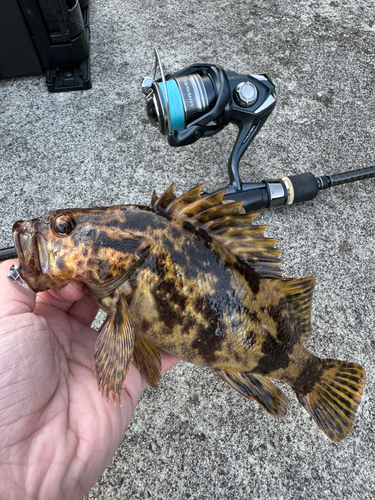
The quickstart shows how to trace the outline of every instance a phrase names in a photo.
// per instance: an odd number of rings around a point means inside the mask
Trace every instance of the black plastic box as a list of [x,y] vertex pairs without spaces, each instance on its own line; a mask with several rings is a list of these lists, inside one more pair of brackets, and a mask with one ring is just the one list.
[[89,60],[89,0],[0,0],[0,78],[9,78],[23,76],[39,75],[46,72],[47,86],[50,91],[58,91],[81,90],[91,88]]

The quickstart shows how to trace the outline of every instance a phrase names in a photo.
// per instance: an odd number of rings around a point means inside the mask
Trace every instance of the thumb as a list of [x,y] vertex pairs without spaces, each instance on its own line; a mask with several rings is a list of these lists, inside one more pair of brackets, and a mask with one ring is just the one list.
[[7,277],[11,266],[17,264],[17,260],[8,260],[0,263],[0,319],[9,316],[31,312],[34,310],[35,306],[36,294],[31,289],[27,289],[11,279]]

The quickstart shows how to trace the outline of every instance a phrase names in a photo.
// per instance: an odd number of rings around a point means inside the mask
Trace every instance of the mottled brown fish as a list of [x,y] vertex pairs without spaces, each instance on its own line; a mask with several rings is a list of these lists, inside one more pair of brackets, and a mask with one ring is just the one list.
[[326,435],[335,442],[343,439],[351,428],[365,381],[365,371],[356,363],[319,358],[309,353],[303,345],[311,333],[311,304],[315,278],[283,279],[278,256],[281,251],[273,247],[277,240],[264,237],[265,227],[251,224],[255,215],[246,214],[238,202],[223,203],[223,193],[201,198],[201,185],[176,198],[172,185],[159,199],[154,192],[150,206],[122,206],[88,209],[69,209],[50,212],[43,217],[14,224],[13,235],[19,258],[19,273],[36,293],[75,279],[85,283],[100,306],[108,315],[96,342],[95,363],[99,386],[105,393],[117,398],[121,393],[131,358],[149,385],[156,387],[160,378],[160,348],[187,362],[212,367],[222,379],[247,399],[254,399],[272,416],[281,416],[286,413],[287,401],[270,378],[286,382],[295,392],[299,401]]

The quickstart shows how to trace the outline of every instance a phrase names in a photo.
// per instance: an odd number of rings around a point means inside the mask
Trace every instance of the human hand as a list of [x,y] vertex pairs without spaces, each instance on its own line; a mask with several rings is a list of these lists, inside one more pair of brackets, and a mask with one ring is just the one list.
[[[131,363],[121,400],[121,407],[105,399],[98,390],[94,364],[94,345],[98,334],[90,326],[97,312],[97,305],[85,292],[81,283],[73,282],[60,289],[54,289],[37,295],[6,278],[10,267],[16,261],[7,261],[0,264],[0,498],[4,500],[46,500],[81,499],[108,465],[128,426],[145,384],[136,368]],[[161,353],[162,373],[177,363],[177,359],[167,353]]]

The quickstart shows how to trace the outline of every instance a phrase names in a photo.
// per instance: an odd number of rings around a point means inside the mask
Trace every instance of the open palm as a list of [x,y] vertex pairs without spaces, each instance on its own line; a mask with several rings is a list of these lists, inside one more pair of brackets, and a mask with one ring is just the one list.
[[[82,284],[74,282],[59,290],[55,289],[38,295],[9,280],[7,276],[12,260],[0,264],[0,499],[67,499],[72,500],[81,498],[107,466],[129,423],[145,384],[136,368],[131,364],[126,380],[120,406],[106,400],[98,390],[94,366],[94,346],[98,332],[90,327],[97,311],[96,303],[85,293]],[[164,371],[175,364],[178,360],[162,352],[162,367]]]

